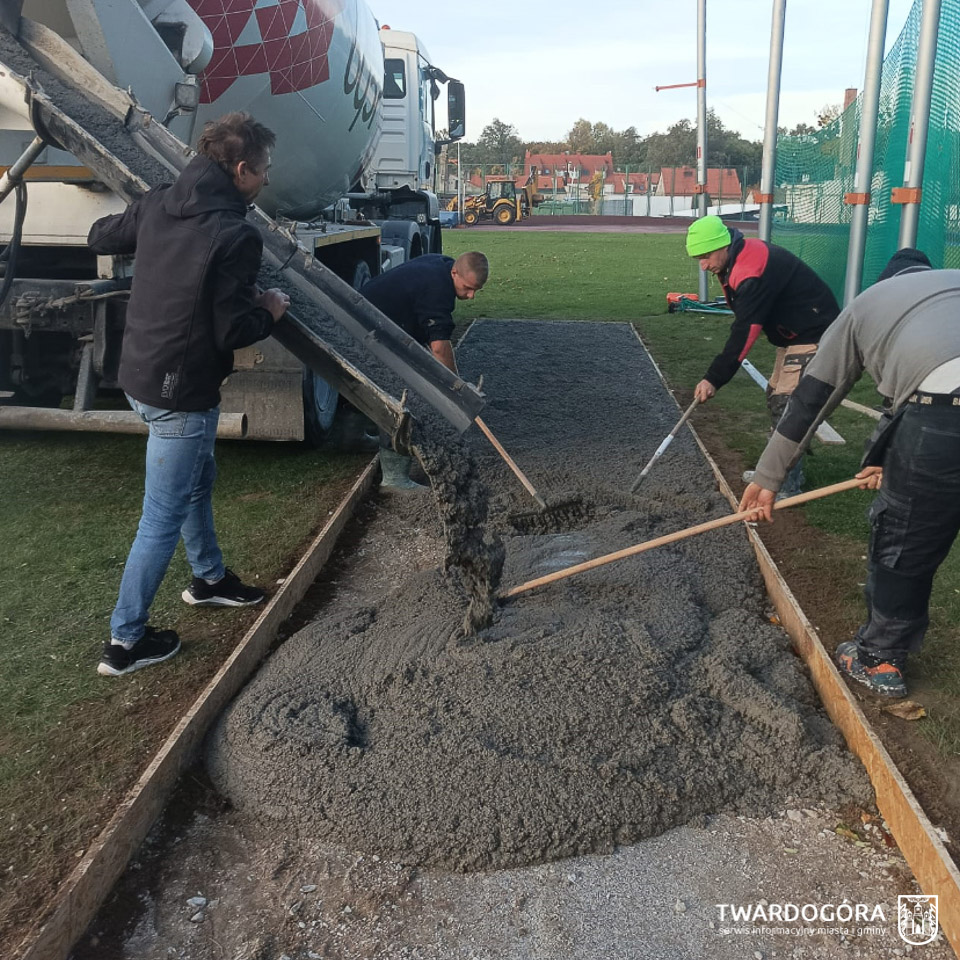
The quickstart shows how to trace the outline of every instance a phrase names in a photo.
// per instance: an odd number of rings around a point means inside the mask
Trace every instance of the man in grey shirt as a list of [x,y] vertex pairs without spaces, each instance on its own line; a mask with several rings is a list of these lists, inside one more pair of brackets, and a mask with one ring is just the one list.
[[819,352],[809,364],[759,462],[753,481],[745,490],[739,509],[757,509],[770,522],[776,492],[820,424],[838,405],[865,370],[875,379],[880,393],[891,401],[889,411],[872,437],[858,476],[866,488],[880,490],[869,512],[872,527],[866,588],[867,621],[857,631],[856,640],[840,643],[835,654],[842,671],[885,697],[906,696],[903,669],[907,655],[919,649],[929,623],[929,600],[935,572],[946,557],[960,529],[960,270],[932,270],[925,255],[910,248],[897,253],[881,274],[879,282],[858,296],[837,318],[821,340]]

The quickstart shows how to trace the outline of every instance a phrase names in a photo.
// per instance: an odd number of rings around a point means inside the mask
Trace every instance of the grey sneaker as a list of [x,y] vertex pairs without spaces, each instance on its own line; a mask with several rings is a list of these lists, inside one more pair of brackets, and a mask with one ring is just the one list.
[[129,649],[120,644],[109,641],[105,644],[103,652],[97,671],[101,676],[120,676],[164,661],[173,657],[180,649],[180,638],[174,630],[159,630],[147,625],[142,637]]

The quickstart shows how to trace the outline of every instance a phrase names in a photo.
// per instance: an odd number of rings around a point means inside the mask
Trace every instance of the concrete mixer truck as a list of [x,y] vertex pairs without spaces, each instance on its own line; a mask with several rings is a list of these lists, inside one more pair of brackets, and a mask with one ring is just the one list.
[[[416,35],[380,27],[363,0],[22,0],[0,0],[0,24],[30,31],[36,44],[65,41],[109,83],[128,91],[144,110],[187,144],[194,142],[204,122],[232,110],[247,110],[275,130],[278,139],[269,184],[257,205],[289,228],[317,259],[357,289],[372,275],[414,256],[441,250],[439,203],[431,190],[437,146],[434,105],[446,85],[450,141],[464,135],[464,87],[434,66]],[[24,278],[37,279],[37,297],[50,297],[50,283],[112,277],[134,268],[110,258],[95,258],[85,246],[89,225],[98,217],[122,209],[124,203],[68,152],[48,146],[30,164],[18,202],[0,203],[0,243],[7,243],[6,277],[17,279],[18,306],[2,303],[10,283],[0,284],[0,403],[10,406],[57,406],[70,394],[78,417],[91,406],[97,388],[114,388],[122,333],[122,308],[49,312],[25,309]],[[329,433],[338,408],[336,393],[272,339],[237,354],[236,370],[224,389],[222,409],[246,414],[247,437],[263,439],[319,439]],[[29,123],[0,99],[0,169],[14,165],[34,136]]]

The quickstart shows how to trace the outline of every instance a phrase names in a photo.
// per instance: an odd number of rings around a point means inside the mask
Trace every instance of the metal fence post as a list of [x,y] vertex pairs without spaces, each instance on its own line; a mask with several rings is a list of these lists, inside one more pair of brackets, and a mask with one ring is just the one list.
[[918,233],[920,207],[934,73],[941,6],[941,0],[923,0],[914,90],[911,107],[910,130],[904,170],[903,188],[894,188],[891,202],[902,204],[898,249],[916,246]]
[[882,76],[883,57],[889,5],[889,0],[873,0],[862,103],[857,164],[852,193],[845,195],[845,203],[853,206],[848,245],[848,253],[844,291],[844,306],[850,303],[860,291],[866,242],[866,232],[868,223]]
[[786,0],[774,0],[773,5],[764,136],[763,159],[761,175],[759,224],[758,235],[760,239],[769,242],[771,238],[775,181],[778,114],[783,51]]
[[[698,0],[698,69],[697,90],[698,112],[697,176],[699,192],[698,208],[700,218],[707,214],[707,112],[706,89],[706,0]],[[706,302],[709,296],[707,271],[698,270],[699,296],[701,302]]]

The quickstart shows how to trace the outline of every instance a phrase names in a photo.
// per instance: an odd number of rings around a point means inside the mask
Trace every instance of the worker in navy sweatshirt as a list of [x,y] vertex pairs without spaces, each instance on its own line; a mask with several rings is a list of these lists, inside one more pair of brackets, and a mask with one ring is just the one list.
[[[367,282],[362,289],[363,296],[450,370],[457,372],[451,337],[454,330],[453,311],[458,300],[472,300],[488,279],[489,264],[484,254],[474,251],[460,255],[457,259],[436,254],[419,256]],[[424,489],[410,478],[411,458],[393,451],[389,437],[382,431],[380,457],[382,477],[380,487],[395,491],[414,491]]]

